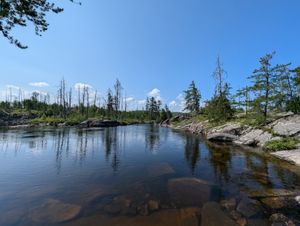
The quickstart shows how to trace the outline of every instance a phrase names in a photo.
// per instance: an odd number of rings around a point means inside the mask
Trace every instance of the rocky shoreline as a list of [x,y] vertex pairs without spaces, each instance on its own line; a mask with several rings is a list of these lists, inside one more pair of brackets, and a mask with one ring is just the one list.
[[[181,126],[174,126],[170,123],[171,124],[163,124],[175,129],[183,130],[191,132],[195,134],[200,134],[206,137],[209,141],[218,142],[230,142],[237,145],[256,147],[260,148],[263,150],[268,141],[280,140],[289,137],[293,138],[300,139],[300,115],[289,113],[284,114],[278,115],[277,119],[269,123],[262,128],[257,128],[252,126],[246,125],[236,122],[229,122],[223,125],[215,127],[211,127],[208,121],[198,122],[191,122]],[[293,150],[283,150],[274,152],[270,152],[273,156],[300,166],[300,144]]]

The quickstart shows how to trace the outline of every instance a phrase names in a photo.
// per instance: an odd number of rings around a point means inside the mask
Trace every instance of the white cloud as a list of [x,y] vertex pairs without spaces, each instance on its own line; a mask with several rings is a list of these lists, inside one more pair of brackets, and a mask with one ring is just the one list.
[[30,86],[39,87],[45,87],[49,86],[49,84],[45,82],[33,82],[29,83]]
[[90,89],[94,88],[90,85],[85,83],[79,83],[81,82],[77,83],[74,85],[74,88],[77,90],[81,90],[85,88],[86,87]]
[[132,97],[129,97],[125,99],[126,103],[131,103],[135,101],[136,100]]
[[160,92],[161,92],[159,89],[155,88],[149,92],[148,95],[149,97],[153,97],[159,100],[161,100]]
[[171,107],[176,107],[177,106],[177,102],[174,100],[170,102],[169,105]]
[[6,88],[11,89],[18,89],[19,91],[20,87],[13,85],[6,85]]
[[143,100],[140,100],[138,101],[138,105],[145,105],[146,104],[146,100],[144,98]]

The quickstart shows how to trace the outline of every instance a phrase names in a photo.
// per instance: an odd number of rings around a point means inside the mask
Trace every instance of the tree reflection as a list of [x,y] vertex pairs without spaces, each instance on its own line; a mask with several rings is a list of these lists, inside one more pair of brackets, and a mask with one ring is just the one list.
[[[111,165],[113,169],[114,173],[115,172],[118,170],[120,163],[120,151],[122,143],[124,143],[124,139],[123,141],[125,135],[124,131],[120,129],[119,131],[117,127],[109,127],[111,128],[106,128],[104,131],[103,138],[103,142],[105,149],[106,162],[107,161],[111,161]],[[123,132],[123,136],[122,134]]]
[[209,142],[207,142],[207,147],[209,148],[210,160],[214,169],[214,173],[217,178],[220,182],[224,179],[226,182],[230,179],[229,170],[229,169],[231,165],[231,151],[229,147],[223,144],[219,145],[215,143]]
[[200,139],[197,137],[186,134],[185,137],[185,157],[189,165],[192,172],[193,173],[194,173],[196,166],[196,165],[200,158]]
[[146,149],[150,151],[156,153],[159,148],[160,138],[159,127],[155,125],[151,124],[150,126],[149,124],[149,131],[147,128],[145,131],[145,143]]

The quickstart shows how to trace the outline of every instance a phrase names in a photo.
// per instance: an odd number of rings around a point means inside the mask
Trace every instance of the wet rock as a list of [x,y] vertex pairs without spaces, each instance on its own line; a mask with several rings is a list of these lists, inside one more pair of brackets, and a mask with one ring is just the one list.
[[280,135],[283,136],[294,136],[298,134],[300,134],[300,115],[290,115],[292,116],[282,118],[278,120],[275,121],[268,126],[273,129],[275,133]]
[[288,196],[297,196],[295,195],[300,194],[300,191],[296,190],[278,189],[266,189],[262,190],[252,191],[248,193],[248,196],[252,198],[260,198],[271,197]]
[[180,217],[182,222],[182,226],[198,226],[199,222],[199,217],[201,213],[201,209],[196,207],[188,207],[190,208],[186,208],[180,209]]
[[92,119],[87,119],[89,120],[86,120],[82,122],[77,126],[80,128],[85,128],[102,127],[113,127],[121,125],[122,124],[117,121],[109,120]]
[[107,205],[104,207],[104,211],[109,214],[116,214],[120,213],[122,208],[120,204],[118,203],[113,203],[115,202],[111,203]]
[[246,226],[247,224],[247,220],[244,218],[238,218],[240,219],[236,219],[238,220],[236,221],[238,225],[242,226]]
[[285,160],[291,163],[296,165],[300,165],[300,148],[297,149],[293,150],[280,151],[274,152],[271,153],[271,154],[278,158],[283,159],[281,160]]
[[204,205],[201,212],[201,226],[221,226],[219,225],[226,226],[237,226],[239,225],[235,222],[228,216],[222,211],[221,207],[218,203],[214,202],[209,202],[205,204]]
[[231,198],[229,199],[221,200],[220,205],[221,203],[221,206],[229,211],[235,209],[236,205],[236,200],[235,198]]
[[200,211],[199,208],[189,208],[187,209],[173,209],[163,210],[159,211],[147,216],[134,216],[136,217],[120,216],[110,217],[106,215],[99,214],[89,217],[84,217],[71,222],[65,223],[64,226],[100,226],[98,225],[105,226],[199,226],[198,213]]
[[239,212],[235,211],[237,210],[232,210],[230,213],[230,216],[235,220],[237,220],[243,217],[242,216]]
[[228,142],[230,142],[234,141],[238,139],[238,136],[225,133],[212,133],[207,135],[207,139],[211,141]]
[[41,223],[58,223],[67,221],[72,219],[79,215],[81,208],[80,206],[61,202],[61,201],[53,199],[49,199],[45,201],[41,204],[41,205],[33,209],[31,214],[31,218],[34,222]]
[[159,202],[156,200],[149,200],[148,203],[149,210],[152,212],[158,210],[159,208]]
[[172,179],[168,181],[168,190],[171,202],[178,206],[201,206],[206,202],[215,198],[216,194],[217,196],[219,191],[217,187],[205,181],[195,178],[178,178],[176,179]]
[[258,202],[258,201],[251,199],[247,198],[243,198],[240,202],[237,207],[237,211],[243,215],[244,216],[248,218],[257,215],[261,210],[261,208]]
[[288,200],[286,198],[282,197],[269,197],[261,199],[261,202],[265,205],[272,209],[280,209],[288,206]]
[[295,200],[299,205],[300,203],[300,196],[296,196],[295,199]]
[[174,169],[167,163],[161,163],[153,165],[152,165],[147,168],[147,170],[149,177],[156,177],[165,175],[175,173]]
[[272,222],[272,226],[295,226],[294,222],[288,218],[284,215],[280,213],[276,213],[272,215],[271,214],[270,221]]
[[149,211],[148,204],[142,204],[142,205],[138,207],[138,211],[140,215],[145,216],[149,215]]

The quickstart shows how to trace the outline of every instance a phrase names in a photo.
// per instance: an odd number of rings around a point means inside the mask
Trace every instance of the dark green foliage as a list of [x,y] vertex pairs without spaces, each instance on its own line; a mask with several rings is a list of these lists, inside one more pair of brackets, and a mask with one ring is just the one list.
[[221,93],[221,95],[216,95],[210,100],[206,102],[205,110],[209,120],[211,121],[218,122],[225,121],[231,119],[233,115],[234,111],[231,106],[231,103],[229,99],[229,93],[227,90],[228,88]]
[[185,95],[185,109],[183,110],[186,110],[192,113],[199,113],[200,105],[201,94],[200,93],[196,86],[194,81],[193,80],[188,89],[189,90],[184,91]]
[[297,147],[297,145],[300,141],[294,138],[284,138],[280,140],[275,140],[267,142],[267,143],[265,147],[266,150],[271,151],[289,150],[296,149]]
[[217,60],[215,72],[213,74],[214,79],[215,77],[216,83],[215,93],[214,95],[211,100],[210,100],[206,102],[205,111],[210,121],[218,122],[223,121],[225,121],[231,118],[232,118],[234,112],[231,105],[230,96],[230,89],[229,84],[224,82],[225,71],[224,70],[219,57],[218,56]]
[[152,120],[156,121],[160,121],[160,115],[161,101],[159,100],[157,100],[153,97],[149,97],[151,98],[147,98],[146,103],[146,111],[148,114],[149,119]]
[[286,106],[286,111],[291,111],[295,113],[300,113],[300,96],[295,96],[293,97],[289,100],[287,101]]
[[[20,48],[27,48],[27,46],[23,45],[20,41],[14,38],[12,34],[13,28],[16,26],[26,27],[30,23],[32,23],[35,29],[35,34],[40,35],[48,29],[48,23],[46,20],[46,13],[51,12],[55,13],[59,13],[63,11],[63,9],[57,6],[53,3],[46,0],[11,0],[0,0],[0,32],[2,33],[3,37],[7,38],[10,42],[14,44]],[[73,0],[69,1],[74,2]]]

